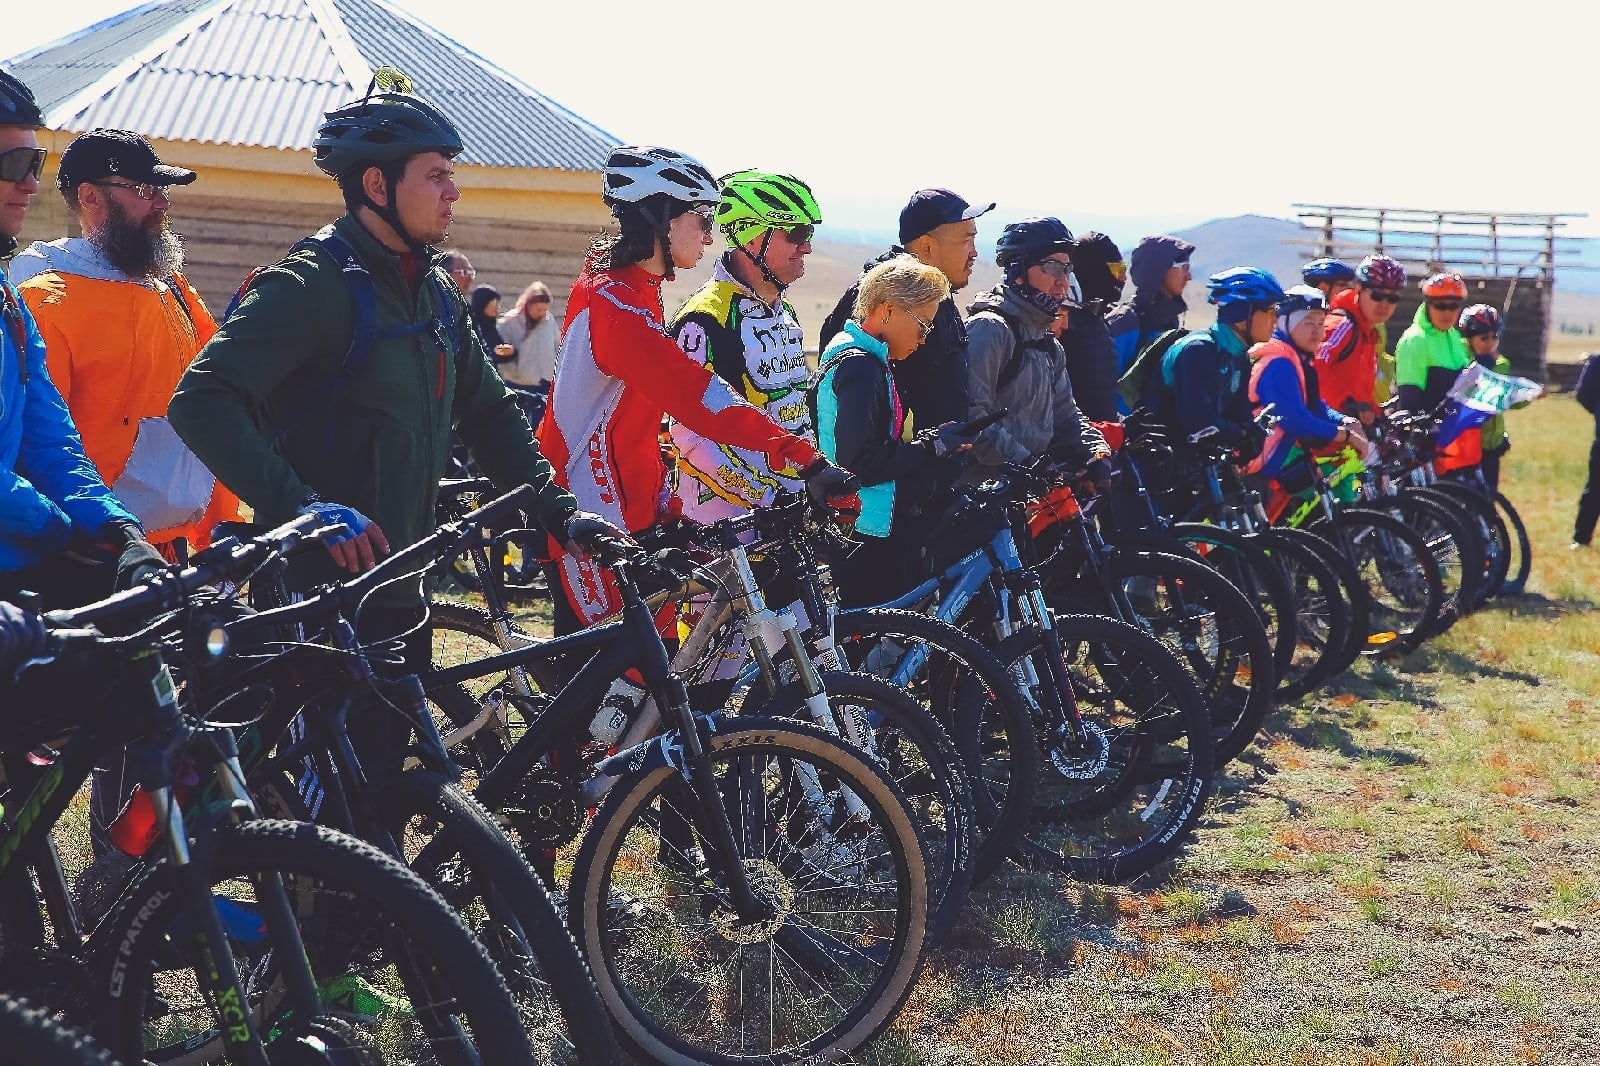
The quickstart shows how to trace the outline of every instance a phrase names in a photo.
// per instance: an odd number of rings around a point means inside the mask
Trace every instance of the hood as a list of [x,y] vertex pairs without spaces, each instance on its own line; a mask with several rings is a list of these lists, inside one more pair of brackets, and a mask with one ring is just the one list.
[[1164,274],[1176,263],[1192,256],[1195,246],[1180,238],[1164,235],[1143,237],[1132,251],[1129,262],[1129,277],[1136,290],[1157,289]]
[[855,320],[846,320],[840,332],[827,344],[820,361],[824,363],[846,349],[855,348],[868,352],[887,365],[888,359],[888,347],[886,343],[871,336]]
[[897,246],[892,246],[889,250],[872,259],[865,261],[862,267],[862,273],[866,272],[878,265],[900,255],[908,254],[904,248]]
[[991,289],[978,294],[968,306],[969,315],[985,311],[998,313],[1005,317],[1021,321],[1029,333],[1042,333],[1054,318],[1038,308],[1015,296],[1002,285],[998,285]]
[[128,282],[154,287],[147,279],[134,279],[110,264],[99,249],[88,239],[80,237],[68,237],[49,242],[35,242],[14,257],[9,274],[14,284],[19,284],[39,274],[50,273],[78,276],[94,280]]
[[1331,302],[1330,309],[1343,311],[1348,313],[1359,323],[1366,324],[1358,309],[1358,301],[1359,291],[1355,289],[1346,289],[1337,294]]

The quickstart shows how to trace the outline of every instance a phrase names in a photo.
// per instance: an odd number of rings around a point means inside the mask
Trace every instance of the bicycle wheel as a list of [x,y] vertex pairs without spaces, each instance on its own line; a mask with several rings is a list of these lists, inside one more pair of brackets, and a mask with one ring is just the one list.
[[670,766],[631,775],[616,785],[591,824],[574,864],[570,902],[572,926],[625,1042],[650,1061],[675,1065],[829,1062],[865,1044],[891,1021],[912,989],[922,956],[927,910],[926,879],[918,833],[903,799],[889,777],[862,754],[823,731],[787,719],[727,719],[708,740],[707,757],[756,896],[774,913],[765,921],[744,923],[731,911],[721,879],[698,854],[673,846],[660,830],[663,818],[688,821],[705,847],[693,810],[678,803],[684,777]]
[[[371,803],[402,852],[407,865],[440,894],[489,952],[505,978],[541,1062],[601,1066],[617,1062],[618,1054],[609,1019],[563,918],[544,884],[490,814],[466,791],[440,774],[413,768],[376,787]],[[311,820],[287,778],[257,783],[253,789],[263,809],[274,817]]]
[[[1305,538],[1289,535],[1296,531],[1268,530],[1251,536],[1264,546],[1272,562],[1285,573],[1296,607],[1296,644],[1288,672],[1280,674],[1277,692],[1278,700],[1297,700],[1325,683],[1340,666],[1341,659],[1349,642],[1351,629],[1351,607],[1336,573],[1314,547],[1306,545]],[[1309,538],[1330,549],[1318,538]]]
[[[520,736],[525,724],[524,714],[533,713],[518,706],[519,698],[508,674],[502,670],[449,686],[431,684],[426,676],[422,680],[441,735],[448,736],[451,730],[468,726],[484,709],[485,701],[496,701],[501,709],[463,743],[451,747],[452,758],[468,770],[481,773],[494,765]],[[430,623],[432,630],[432,665],[438,669],[482,660],[501,651],[503,638],[487,609],[449,601],[436,601],[430,604]],[[512,639],[534,639],[512,619],[505,622]],[[542,700],[541,679],[530,674],[528,682]]]
[[1429,629],[1429,635],[1445,632],[1463,615],[1471,612],[1478,601],[1479,588],[1485,575],[1485,549],[1469,518],[1457,507],[1440,499],[1403,490],[1398,494],[1364,502],[1364,506],[1380,508],[1397,517],[1424,539],[1439,569],[1444,592],[1439,611]]
[[[828,670],[821,675],[833,718],[843,730],[854,721],[869,735],[872,747],[868,750],[899,788],[915,818],[922,843],[928,882],[927,946],[934,946],[945,937],[966,900],[973,878],[972,789],[958,753],[948,735],[931,713],[902,689],[870,675]],[[751,693],[741,713],[805,721],[813,718],[803,688],[797,681],[756,702]]]
[[4,1048],[9,1061],[21,1064],[48,1064],[52,1066],[117,1066],[109,1053],[92,1042],[88,1036],[53,1018],[43,1011],[31,1008],[25,1001],[0,994],[0,1047]]
[[[1107,563],[1110,579],[1121,587],[1125,600],[1134,610],[1138,627],[1168,646],[1197,682],[1211,712],[1217,767],[1233,760],[1249,746],[1274,704],[1276,683],[1272,667],[1273,653],[1265,631],[1249,602],[1224,577],[1207,566],[1182,556],[1129,550],[1118,547]],[[1053,582],[1045,587],[1052,609],[1065,613],[1085,611],[1099,590],[1091,587],[1092,576],[1067,589]]]
[[1528,533],[1519,513],[1511,503],[1502,493],[1494,491],[1493,500],[1497,514],[1509,531],[1508,548],[1508,566],[1502,582],[1493,594],[1497,596],[1520,596],[1524,593],[1531,571],[1531,545]]
[[982,883],[1012,853],[1029,817],[1040,762],[1032,720],[1014,679],[989,649],[957,628],[934,617],[901,610],[870,608],[841,611],[835,616],[835,639],[849,666],[900,683],[946,725],[972,781],[972,795],[978,839],[973,866],[973,883]]
[[1328,537],[1315,530],[1290,527],[1274,527],[1272,532],[1314,554],[1334,575],[1340,597],[1347,607],[1349,615],[1346,643],[1343,648],[1335,648],[1327,676],[1331,679],[1350,667],[1368,649],[1368,637],[1371,632],[1371,597],[1354,565],[1331,538],[1333,531],[1323,528]]
[[[204,865],[231,939],[228,946],[251,997],[250,1007],[263,1034],[292,1029],[293,1019],[281,1017],[282,987],[254,894],[263,877],[279,877],[289,893],[323,1005],[355,1025],[363,1042],[387,1063],[535,1062],[522,1022],[496,966],[443,900],[409,870],[359,840],[310,824],[263,820],[218,829],[194,853]],[[185,1064],[217,1061],[223,1051],[214,1013],[172,946],[188,939],[172,869],[164,862],[152,864],[123,896],[106,944],[114,947],[91,958],[91,971],[107,1008],[97,1020],[96,1035],[121,1060]]]
[[1198,823],[1212,790],[1213,744],[1209,710],[1191,676],[1166,645],[1122,622],[1098,616],[1064,615],[1055,618],[1071,703],[1081,721],[1082,739],[1074,735],[1060,711],[1063,697],[1054,693],[1050,635],[1041,630],[1024,630],[1005,639],[995,653],[1022,682],[1040,717],[1035,724],[1044,756],[1030,825],[1019,847],[1019,858],[1031,866],[1065,873],[1080,881],[1110,884],[1127,882],[1175,855]]
[[1223,576],[1250,602],[1267,633],[1273,649],[1273,673],[1280,683],[1293,664],[1298,642],[1296,603],[1286,575],[1281,567],[1274,562],[1254,535],[1202,522],[1173,523],[1165,532],[1139,531],[1135,534],[1118,534],[1115,542],[1159,552],[1171,552],[1165,544],[1177,544]]
[[1479,587],[1476,607],[1480,607],[1499,591],[1508,578],[1514,551],[1511,534],[1505,522],[1481,487],[1465,482],[1445,479],[1411,491],[1455,504],[1471,517],[1474,527],[1485,546],[1485,576]]
[[1422,536],[1389,513],[1358,504],[1336,511],[1335,522],[1339,542],[1368,590],[1370,601],[1368,655],[1409,654],[1427,637],[1444,597],[1444,585],[1430,548]]

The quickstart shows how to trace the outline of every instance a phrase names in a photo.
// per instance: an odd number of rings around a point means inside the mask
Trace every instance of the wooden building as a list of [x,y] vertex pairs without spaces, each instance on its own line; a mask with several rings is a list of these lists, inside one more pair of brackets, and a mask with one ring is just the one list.
[[536,277],[549,284],[560,314],[589,238],[611,220],[601,201],[598,171],[617,140],[398,8],[379,0],[157,0],[4,62],[38,97],[50,128],[40,139],[50,150],[45,185],[29,212],[21,240],[52,239],[76,232],[53,183],[60,153],[77,133],[97,127],[129,128],[150,138],[162,160],[198,171],[196,183],[175,190],[171,224],[186,240],[188,275],[219,315],[250,268],[278,260],[294,242],[343,212],[337,188],[313,165],[310,143],[324,112],[362,95],[376,66],[394,65],[414,78],[419,93],[453,117],[467,147],[456,163],[461,194],[449,242],[469,254],[483,283],[495,285],[508,302]]
[[1313,251],[1307,256],[1333,256],[1353,263],[1368,254],[1384,253],[1405,265],[1410,283],[1388,327],[1390,350],[1412,320],[1421,301],[1420,282],[1443,269],[1460,273],[1467,283],[1468,303],[1488,303],[1499,309],[1506,320],[1501,349],[1513,359],[1513,373],[1545,382],[1547,375],[1545,359],[1556,268],[1573,265],[1560,232],[1570,218],[1583,217],[1569,213],[1529,214],[1523,213],[1409,210],[1393,208],[1298,204],[1301,221],[1319,234],[1314,238],[1294,239],[1287,242]]

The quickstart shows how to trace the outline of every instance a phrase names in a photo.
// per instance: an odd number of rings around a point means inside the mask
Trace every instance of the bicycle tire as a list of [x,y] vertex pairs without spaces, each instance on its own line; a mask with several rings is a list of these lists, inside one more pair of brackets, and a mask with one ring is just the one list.
[[[1266,632],[1249,601],[1227,579],[1207,565],[1179,555],[1133,550],[1118,546],[1106,563],[1112,580],[1120,583],[1139,620],[1136,626],[1168,646],[1195,679],[1211,711],[1215,742],[1214,763],[1219,768],[1247,750],[1275,703],[1276,679],[1272,671],[1273,651]],[[1092,579],[1070,587],[1047,581],[1045,589],[1052,611],[1092,613],[1084,595]]]
[[[565,921],[545,885],[490,813],[461,786],[434,772],[416,767],[375,786],[372,805],[404,852],[404,862],[442,896],[495,960],[516,1002],[534,1048],[554,1062],[591,1066],[609,1066],[620,1059],[609,1019]],[[252,785],[260,806],[271,816],[311,821],[287,777]]]
[[4,1048],[9,1061],[24,1064],[48,1064],[52,1066],[116,1066],[116,1060],[106,1051],[92,1041],[88,1035],[54,1018],[43,1010],[33,1008],[26,1001],[7,995],[0,995],[0,1047]]
[[[826,670],[820,674],[834,720],[842,726],[852,717],[870,728],[875,745],[870,754],[894,781],[912,811],[921,837],[928,887],[927,947],[936,946],[948,932],[966,901],[973,879],[973,790],[963,762],[947,732],[929,710],[902,689],[870,674]],[[803,686],[797,681],[757,700],[751,692],[740,714],[806,721],[812,718]]]
[[[319,989],[362,971],[384,975],[356,962],[380,951],[407,957],[412,989],[429,998],[409,1009],[433,1017],[432,1031],[402,1034],[405,1048],[385,1048],[385,1061],[408,1061],[416,1042],[452,1061],[474,1054],[489,1062],[535,1063],[526,1032],[495,963],[440,896],[399,863],[355,838],[307,823],[263,820],[216,829],[195,852],[213,886],[231,886],[220,894],[232,900],[250,875],[283,875],[302,928],[322,933],[305,937]],[[162,1049],[146,1048],[145,1028],[156,972],[168,956],[167,939],[182,911],[170,867],[165,861],[150,864],[119,901],[119,909],[109,918],[112,948],[91,958],[91,971],[106,1008],[97,1021],[96,1036],[121,1060],[186,1063],[213,1062],[222,1049],[215,1028],[161,1035]],[[463,1034],[463,1024],[477,1046],[454,1056],[444,1033]],[[403,1009],[396,1007],[389,1024],[407,1027]],[[264,1032],[274,1020],[269,1012],[261,1020]],[[270,971],[270,950],[258,963]],[[272,997],[264,996],[254,1007],[262,1008]],[[212,1025],[209,1008],[205,1008],[206,1027]]]
[[1317,530],[1286,526],[1273,528],[1273,532],[1291,540],[1317,555],[1335,575],[1343,600],[1349,608],[1350,621],[1345,648],[1339,649],[1328,675],[1329,679],[1342,673],[1361,657],[1367,647],[1367,637],[1370,632],[1371,599],[1367,589],[1353,565],[1334,542]]
[[1510,500],[1497,490],[1493,494],[1494,508],[1510,533],[1507,571],[1501,583],[1493,594],[1497,596],[1521,596],[1525,591],[1531,572],[1531,542],[1525,525],[1519,513]]
[[1316,549],[1306,544],[1304,538],[1288,535],[1282,530],[1270,529],[1253,535],[1265,546],[1272,560],[1285,574],[1295,603],[1296,621],[1296,645],[1289,672],[1279,675],[1278,700],[1297,700],[1326,683],[1334,674],[1349,643],[1351,628],[1351,605],[1333,568]]
[[[1209,709],[1192,677],[1165,644],[1123,622],[1095,615],[1060,615],[1055,620],[1073,698],[1092,735],[1104,743],[1104,754],[1089,759],[1057,728],[1036,727],[1044,755],[1030,825],[1019,845],[1018,857],[1025,865],[1067,874],[1080,881],[1107,884],[1126,883],[1174,856],[1198,824],[1213,789],[1213,738]],[[1051,652],[1045,632],[1035,629],[1012,634],[995,651],[1012,672],[1049,678],[1048,664],[1039,660]],[[1035,707],[1054,697],[1046,691]]]
[[1480,588],[1477,606],[1481,606],[1498,593],[1506,581],[1512,561],[1513,552],[1512,535],[1504,520],[1491,501],[1480,488],[1470,483],[1448,479],[1442,479],[1415,490],[1452,502],[1463,508],[1473,517],[1477,530],[1484,541],[1486,552],[1486,576]]
[[[970,777],[976,827],[982,830],[973,861],[973,885],[983,883],[1012,854],[1029,817],[1038,771],[1038,750],[1032,720],[1014,679],[991,650],[956,627],[931,616],[890,608],[862,608],[837,612],[834,624],[835,641],[851,670],[866,670],[869,656],[882,638],[898,638],[929,650],[928,658],[910,680],[912,696],[924,700],[939,720],[946,724]],[[884,673],[893,673],[900,663],[887,663]]]
[[[625,1043],[649,1061],[674,1066],[783,1065],[832,1061],[865,1044],[891,1022],[912,990],[922,960],[927,914],[926,880],[918,833],[897,787],[871,760],[825,731],[785,719],[737,717],[724,722],[705,744],[723,786],[738,781],[736,838],[747,851],[761,846],[761,857],[741,856],[746,867],[760,874],[763,897],[784,907],[781,924],[757,930],[721,919],[710,876],[685,879],[659,858],[663,839],[647,825],[653,808],[681,776],[671,766],[628,776],[617,783],[591,823],[574,864],[569,903],[574,931]],[[686,919],[709,907],[691,974],[679,967],[649,990],[629,985],[636,960],[647,979],[651,951],[673,944],[674,907],[657,904],[655,882],[686,885],[689,898],[676,908]],[[795,801],[804,766],[830,789],[827,811],[836,811],[846,788],[864,803],[870,820],[836,825],[861,835],[848,842],[792,803],[781,811],[788,819],[767,818],[769,800]],[[750,1014],[769,1029],[763,1049],[750,1051],[750,1033],[736,1029],[748,996],[757,996],[779,965],[795,994],[817,988],[813,1003],[781,1015],[785,1025],[806,1025],[805,1033],[779,1034],[775,1004],[757,1004]],[[827,935],[818,925],[815,905],[798,918],[791,875],[808,874],[803,903],[827,903],[833,897],[810,894],[835,891],[842,908],[828,928],[845,938]],[[838,866],[826,872],[790,842],[809,843]],[[855,933],[884,945],[871,955],[847,944]],[[766,956],[745,985],[745,951]],[[726,972],[709,956],[717,950],[735,959]],[[815,887],[825,877],[839,888]],[[870,969],[852,986],[850,976]],[[734,946],[733,935],[753,942]],[[825,969],[826,985],[813,974]]]
[[[1335,523],[1355,569],[1368,589],[1370,606],[1367,654],[1381,656],[1410,654],[1428,637],[1443,600],[1444,586],[1434,556],[1422,536],[1388,512],[1361,504],[1345,507],[1335,512]],[[1393,638],[1379,642],[1379,635]]]
[[1149,530],[1117,535],[1113,542],[1139,546],[1143,549],[1171,553],[1170,545],[1176,544],[1226,578],[1253,606],[1272,643],[1274,676],[1281,686],[1283,677],[1292,668],[1298,643],[1296,602],[1285,573],[1269,556],[1254,535],[1202,522],[1177,522],[1162,532]]
[[1397,494],[1363,502],[1366,507],[1380,507],[1397,517],[1425,540],[1439,568],[1444,593],[1439,610],[1429,631],[1430,636],[1445,632],[1461,617],[1471,612],[1479,602],[1479,590],[1485,575],[1485,546],[1466,514],[1454,505],[1438,498],[1403,490]]

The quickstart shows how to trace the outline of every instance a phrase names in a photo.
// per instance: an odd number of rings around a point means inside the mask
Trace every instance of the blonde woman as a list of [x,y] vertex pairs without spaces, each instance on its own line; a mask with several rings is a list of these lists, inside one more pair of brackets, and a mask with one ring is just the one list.
[[949,283],[942,272],[909,256],[899,256],[874,266],[861,280],[852,316],[826,346],[815,391],[818,447],[829,460],[855,472],[861,481],[862,514],[855,527],[862,543],[834,567],[844,602],[849,606],[887,601],[910,587],[918,571],[920,530],[907,527],[931,525],[938,516],[929,505],[960,475],[960,461],[956,454],[971,446],[963,424],[951,422],[906,439],[906,419],[890,366],[914,353],[926,339],[939,305],[950,293]]

